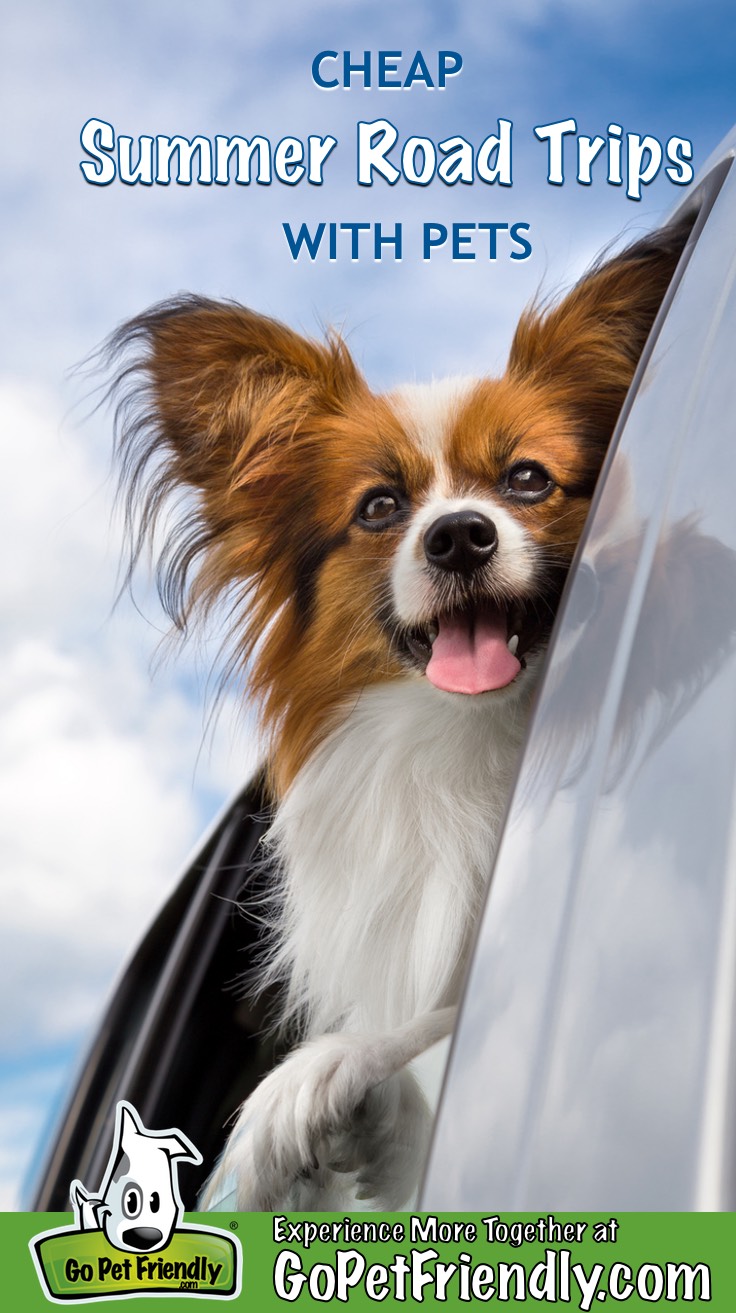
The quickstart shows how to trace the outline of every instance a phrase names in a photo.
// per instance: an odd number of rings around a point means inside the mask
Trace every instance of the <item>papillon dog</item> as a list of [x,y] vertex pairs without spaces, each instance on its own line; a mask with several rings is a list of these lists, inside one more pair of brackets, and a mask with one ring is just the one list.
[[518,324],[505,374],[499,379],[456,377],[373,394],[338,335],[316,342],[239,304],[182,296],[157,306],[122,327],[110,342],[119,392],[118,429],[129,516],[139,527],[133,555],[167,507],[159,580],[168,609],[182,630],[196,611],[228,614],[232,656],[260,710],[274,818],[267,843],[280,875],[271,896],[268,950],[260,976],[281,989],[281,1021],[298,1031],[299,1042],[245,1102],[202,1202],[213,1205],[231,1188],[240,1209],[339,1207],[357,1196],[382,1209],[407,1203],[426,1153],[428,1113],[409,1063],[450,1030],[531,705],[561,593],[614,427],[643,348],[690,231],[690,221],[670,225],[596,264],[558,304],[531,307]]

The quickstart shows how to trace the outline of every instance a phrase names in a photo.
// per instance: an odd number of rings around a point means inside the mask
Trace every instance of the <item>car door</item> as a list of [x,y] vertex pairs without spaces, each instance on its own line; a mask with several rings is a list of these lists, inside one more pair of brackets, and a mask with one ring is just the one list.
[[736,983],[736,409],[736,178],[731,137],[690,203],[701,207],[691,242],[657,321],[622,417],[564,600],[501,842],[455,1038],[421,1200],[428,1210],[732,1209],[734,1205],[734,991]]

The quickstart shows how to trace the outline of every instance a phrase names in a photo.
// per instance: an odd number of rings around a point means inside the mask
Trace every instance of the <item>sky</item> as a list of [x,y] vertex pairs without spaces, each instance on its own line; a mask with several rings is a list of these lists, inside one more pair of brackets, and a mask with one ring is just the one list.
[[[229,688],[213,727],[209,719],[215,634],[177,652],[161,644],[168,627],[145,568],[138,572],[134,598],[118,596],[123,539],[111,465],[111,415],[85,362],[117,324],[180,290],[234,298],[312,335],[336,324],[374,387],[456,373],[483,374],[501,370],[518,313],[541,286],[549,293],[573,281],[603,245],[654,226],[686,193],[660,170],[637,202],[606,179],[605,146],[587,186],[576,180],[575,139],[566,137],[564,185],[547,182],[547,150],[533,128],[573,118],[580,136],[609,138],[610,123],[628,134],[690,141],[697,171],[736,119],[736,12],[730,0],[618,0],[504,0],[451,3],[375,0],[271,0],[266,6],[229,0],[132,0],[124,6],[81,0],[29,0],[0,16],[0,224],[0,440],[2,444],[0,614],[0,877],[3,887],[0,953],[0,1208],[21,1206],[22,1183],[123,964],[171,886],[202,830],[254,768],[259,746],[246,694]],[[284,136],[333,135],[338,143],[325,163],[323,184],[221,185],[95,185],[83,177],[80,131],[91,118],[109,123],[117,136],[263,135],[275,146]],[[476,146],[511,121],[513,185],[386,182],[357,186],[356,124],[388,119],[400,133],[395,162],[406,139],[463,137]],[[405,77],[418,50],[436,82],[438,50],[459,52],[464,66],[445,86],[320,88],[312,78],[312,60],[324,50],[370,52],[375,81],[379,51],[402,51],[397,76]],[[343,233],[336,258],[292,259],[282,226],[322,223],[402,224],[403,258],[375,260],[367,244],[353,261]],[[504,229],[493,261],[481,223],[524,224],[532,254],[518,261]],[[424,224],[447,228],[449,240],[422,259]],[[452,259],[452,224],[462,243]]]

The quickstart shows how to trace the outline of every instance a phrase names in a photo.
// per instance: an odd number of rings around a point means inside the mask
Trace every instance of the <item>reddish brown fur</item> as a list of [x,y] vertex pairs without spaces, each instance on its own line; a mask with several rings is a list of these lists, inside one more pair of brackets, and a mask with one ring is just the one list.
[[557,485],[549,498],[541,503],[529,505],[508,503],[507,508],[541,544],[559,549],[569,561],[583,525],[590,502],[590,454],[581,438],[579,427],[568,411],[557,405],[545,389],[526,379],[508,374],[500,380],[489,380],[479,383],[459,417],[448,442],[448,462],[459,490],[472,488],[493,493],[501,486],[504,472],[516,462],[534,459],[545,467]]
[[[279,796],[340,714],[366,685],[405,673],[379,620],[400,528],[371,535],[353,523],[360,496],[376,484],[401,482],[411,504],[430,486],[433,465],[407,434],[388,399],[372,395],[340,339],[320,345],[238,305],[185,298],[152,310],[123,328],[111,343],[114,353],[142,341],[144,354],[120,374],[126,389],[121,406],[123,460],[128,480],[128,508],[146,533],[167,494],[185,487],[198,490],[198,507],[183,519],[164,555],[161,592],[181,628],[194,609],[210,609],[225,596],[230,600],[235,665],[245,668],[270,737],[272,786]],[[447,445],[447,461],[458,485],[493,493],[508,465],[525,457],[543,463],[559,485],[545,503],[512,508],[557,565],[567,567],[583,525],[596,475],[649,329],[688,235],[686,226],[656,234],[587,276],[555,309],[528,311],[518,326],[504,379],[479,383],[458,415]]]

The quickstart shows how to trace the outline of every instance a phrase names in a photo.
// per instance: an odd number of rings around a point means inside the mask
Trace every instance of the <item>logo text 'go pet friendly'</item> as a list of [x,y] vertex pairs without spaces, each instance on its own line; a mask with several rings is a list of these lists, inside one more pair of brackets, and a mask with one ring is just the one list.
[[178,1161],[201,1163],[201,1154],[180,1130],[148,1131],[131,1103],[120,1101],[117,1106],[113,1146],[99,1194],[90,1194],[77,1179],[69,1187],[75,1215],[74,1226],[46,1232],[31,1239],[30,1249],[46,1298],[57,1303],[86,1302],[139,1295],[166,1294],[235,1298],[240,1292],[241,1252],[238,1239],[221,1230],[182,1223],[183,1209],[177,1178]]

